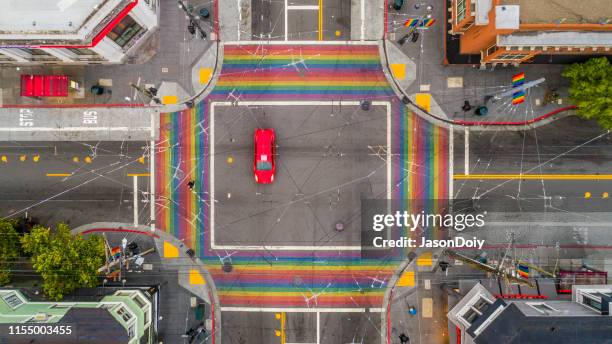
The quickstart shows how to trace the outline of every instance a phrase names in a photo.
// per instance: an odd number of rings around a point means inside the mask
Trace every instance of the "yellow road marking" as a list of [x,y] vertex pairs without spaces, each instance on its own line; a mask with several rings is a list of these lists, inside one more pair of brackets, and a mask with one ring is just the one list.
[[49,177],[67,177],[73,175],[70,173],[47,173],[46,176]]
[[592,194],[589,192],[585,192],[584,197],[586,199],[587,199],[591,198]]
[[92,163],[92,160],[90,156],[86,156],[84,159],[85,163],[89,163],[88,164]]
[[417,259],[417,266],[432,266],[433,263],[432,254],[431,252],[424,252],[424,253],[420,255]]
[[1,160],[2,162],[7,163],[8,161],[7,157],[6,155],[2,155]]
[[542,179],[547,180],[612,180],[612,174],[603,174],[599,175],[595,174],[583,174],[579,175],[569,174],[528,174],[524,175],[516,174],[469,174],[471,175],[456,174],[453,179],[468,180],[480,179],[495,180],[522,179],[529,180],[538,180]]
[[132,177],[149,177],[150,175],[150,173],[128,173],[127,176]]
[[36,155],[33,157],[33,161],[35,162],[38,162],[40,159],[40,155]]
[[138,162],[142,164],[146,163],[145,162],[145,158],[146,157],[142,156],[138,158]]
[[78,156],[77,158],[76,156],[72,158],[72,161],[75,163],[79,163],[80,160]]
[[227,163],[231,165],[234,161],[234,159],[232,155],[229,155],[227,158]]
[[319,8],[318,15],[318,40],[322,41],[323,39],[323,0],[319,0],[319,5],[318,3]]

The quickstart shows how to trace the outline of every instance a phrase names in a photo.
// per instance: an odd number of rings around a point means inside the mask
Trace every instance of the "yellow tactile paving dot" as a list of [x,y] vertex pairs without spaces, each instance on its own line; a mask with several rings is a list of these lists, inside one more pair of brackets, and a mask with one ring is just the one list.
[[192,285],[202,285],[206,284],[206,283],[203,277],[197,269],[191,269],[189,275],[189,283]]
[[205,84],[209,81],[212,76],[213,72],[212,68],[200,68],[199,73],[199,80],[200,84]]
[[179,255],[179,251],[177,247],[170,243],[166,241],[164,241],[163,248],[163,257],[166,258],[177,258]]
[[430,112],[431,108],[431,95],[428,93],[417,93],[416,96],[415,101],[418,106],[424,109],[428,112]]
[[393,75],[396,79],[400,80],[404,80],[406,77],[406,65],[404,64],[390,64],[390,68]]
[[404,271],[398,280],[397,285],[399,287],[411,287],[415,285],[415,276],[414,271]]
[[168,105],[171,104],[177,104],[178,102],[178,96],[174,95],[167,95],[162,97],[162,104]]
[[424,253],[420,255],[417,259],[417,266],[432,266],[433,262],[432,257],[432,253],[430,252],[424,252]]

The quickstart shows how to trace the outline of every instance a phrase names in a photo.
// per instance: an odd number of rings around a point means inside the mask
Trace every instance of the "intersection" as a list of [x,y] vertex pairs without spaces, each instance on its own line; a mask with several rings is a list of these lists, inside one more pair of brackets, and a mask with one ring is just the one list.
[[[122,236],[153,243],[160,257],[151,262],[155,273],[130,270],[127,279],[113,281],[115,286],[151,285],[179,298],[190,322],[207,334],[201,343],[271,344],[399,343],[407,334],[411,343],[452,343],[463,334],[447,317],[473,280],[509,288],[509,295],[522,294],[521,288],[501,278],[506,257],[554,271],[579,267],[598,273],[608,268],[609,243],[612,135],[594,121],[577,118],[560,65],[477,65],[475,53],[466,58],[470,65],[451,64],[460,47],[446,36],[458,24],[448,20],[455,10],[450,0],[444,5],[409,0],[398,9],[388,0],[188,1],[177,4],[170,0],[143,3],[163,12],[157,32],[140,33],[147,39],[124,52],[126,65],[47,67],[86,85],[108,88],[100,95],[78,95],[66,100],[18,96],[18,86],[8,85],[23,73],[38,73],[46,67],[6,67],[0,87],[0,214],[3,219],[32,219],[48,227],[65,221],[76,234],[102,233],[119,249]],[[368,219],[371,204],[415,214],[482,213],[487,216],[486,228],[452,231],[444,226],[426,226],[389,234],[388,239],[439,240],[460,238],[484,240],[484,247],[461,247],[453,251],[421,247],[372,250]],[[273,184],[259,184],[254,177],[253,132],[262,128],[274,129],[276,172]],[[514,106],[511,97],[491,101],[498,93],[511,94],[511,80],[520,70],[531,80],[547,79],[543,86],[527,90],[524,103]],[[166,324],[162,313],[157,320],[173,339],[192,344],[193,327],[184,329],[175,310]],[[433,19],[436,25],[408,28],[405,21]],[[480,271],[478,264],[453,258],[455,253],[498,269]],[[479,115],[473,109],[486,107],[489,115]],[[193,35],[195,21],[205,29]],[[531,270],[533,281],[543,277]],[[410,33],[413,42],[401,42]],[[106,275],[101,284],[113,283]],[[547,101],[552,91],[558,99]]]

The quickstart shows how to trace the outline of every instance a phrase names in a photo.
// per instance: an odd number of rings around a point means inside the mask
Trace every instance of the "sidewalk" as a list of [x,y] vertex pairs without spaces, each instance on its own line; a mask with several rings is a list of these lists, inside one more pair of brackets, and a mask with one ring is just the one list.
[[[207,343],[221,343],[221,319],[219,302],[214,282],[211,276],[199,259],[189,257],[187,253],[188,248],[180,241],[166,232],[160,231],[151,232],[148,226],[134,226],[130,224],[100,222],[86,225],[73,229],[73,234],[86,234],[94,233],[99,234],[104,233],[108,236],[118,236],[114,239],[120,240],[119,237],[129,237],[128,241],[137,240],[153,240],[159,259],[163,271],[173,271],[179,277],[177,282],[181,289],[173,290],[166,285],[161,286],[169,299],[176,298],[178,294],[185,290],[198,297],[209,305],[210,315],[206,328],[214,334]],[[161,319],[162,323],[167,325],[168,330],[177,337],[173,339],[165,333],[164,342],[174,343],[181,339],[180,334],[185,325],[185,314],[172,312],[172,305],[168,310],[171,315],[171,318]],[[175,314],[180,317],[172,321],[172,314]],[[161,283],[161,280],[151,280],[151,283]],[[152,276],[160,276],[160,272],[158,273]],[[171,272],[161,274],[165,275]]]
[[[568,82],[561,76],[564,65],[535,65],[525,64],[518,67],[498,67],[493,70],[480,70],[476,64],[469,69],[469,65],[444,65],[445,58],[443,54],[445,6],[436,3],[431,14],[436,21],[431,28],[417,30],[420,34],[419,41],[412,43],[409,38],[402,47],[396,42],[410,30],[402,25],[407,18],[422,18],[424,4],[419,11],[414,9],[414,1],[407,1],[400,12],[391,10],[388,36],[386,52],[391,73],[403,93],[416,102],[417,94],[423,94],[420,106],[431,115],[449,120],[458,125],[473,125],[475,121],[482,125],[516,122],[528,122],[548,114],[565,109],[570,105],[567,93]],[[485,97],[493,96],[512,89],[512,76],[520,72],[525,72],[525,82],[546,78],[545,82],[526,91],[527,95],[524,104],[513,105],[511,96],[503,98],[496,102],[485,102]],[[545,95],[549,90],[554,90],[561,96],[558,102],[546,103]],[[475,114],[476,107],[486,105],[488,109],[487,116],[479,116]],[[468,111],[462,111],[466,100],[473,107]],[[559,113],[559,116],[568,114]]]
[[[118,65],[52,66],[19,67],[19,71],[13,67],[0,68],[0,87],[2,91],[2,99],[0,103],[5,105],[14,104],[135,104],[149,103],[149,99],[143,96],[128,84],[133,83],[143,88],[150,86],[160,89],[163,82],[176,86],[172,95],[168,93],[163,95],[177,96],[177,99],[167,99],[171,102],[179,102],[179,94],[193,95],[202,90],[192,83],[193,68],[214,68],[207,62],[211,59],[205,55],[211,48],[217,46],[211,38],[214,27],[214,11],[211,7],[211,19],[207,22],[200,22],[208,35],[207,39],[196,38],[187,32],[188,19],[183,11],[177,5],[177,1],[160,1],[160,25],[156,32],[135,51],[131,53],[126,62]],[[38,99],[20,96],[20,83],[19,79],[21,74],[65,74],[81,85],[83,91],[66,98],[45,98]],[[98,96],[91,95],[90,88],[101,82],[107,85],[106,89],[111,91]],[[214,7],[214,2],[208,2],[204,5],[198,5],[200,0],[191,0],[195,9],[203,6]],[[209,53],[216,54],[216,49]],[[204,76],[212,73],[204,72]]]
[[[386,324],[385,339],[382,343],[393,344],[400,343],[399,335],[403,334],[410,338],[409,344],[429,344],[448,343],[448,336],[446,316],[446,302],[445,291],[443,287],[444,273],[436,270],[437,264],[437,254],[427,251],[420,254],[417,258],[405,263],[396,273],[395,278],[390,281],[384,307],[387,311],[384,320]],[[411,312],[411,308],[417,313]]]

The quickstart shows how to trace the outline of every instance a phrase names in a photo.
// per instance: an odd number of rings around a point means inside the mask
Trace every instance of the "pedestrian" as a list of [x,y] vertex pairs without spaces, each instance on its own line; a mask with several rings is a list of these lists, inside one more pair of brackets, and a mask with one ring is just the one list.
[[194,331],[190,333],[190,337],[189,342],[191,344],[203,333],[204,335],[206,334],[204,322],[201,322],[198,327]]
[[194,190],[193,189],[195,185],[195,181],[194,180],[190,180],[187,184],[187,185],[190,190]]
[[402,333],[399,335],[400,343],[403,344],[408,344],[409,342],[409,338],[406,334]]
[[465,99],[464,104],[462,107],[462,110],[465,112],[467,112],[471,110],[472,108],[472,106],[467,99],[466,101]]

